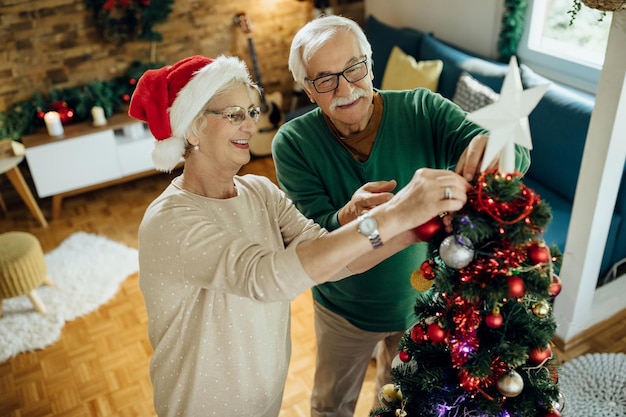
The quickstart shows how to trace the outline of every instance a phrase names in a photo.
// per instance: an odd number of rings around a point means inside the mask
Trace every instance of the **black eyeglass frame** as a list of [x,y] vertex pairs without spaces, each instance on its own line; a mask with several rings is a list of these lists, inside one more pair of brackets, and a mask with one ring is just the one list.
[[[205,110],[204,114],[210,114],[219,115],[229,120],[230,123],[235,126],[241,125],[245,119],[245,115],[248,115],[257,125],[260,119],[261,110],[259,106],[253,106],[247,109],[240,106],[230,106],[232,107],[227,107],[220,111]],[[243,115],[242,119],[238,119],[234,116],[240,116],[238,115]]]
[[[305,78],[305,81],[311,83],[316,91],[321,94],[331,92],[337,89],[339,85],[339,76],[343,76],[346,81],[350,83],[355,83],[361,80],[366,77],[369,73],[369,69],[367,65],[367,56],[363,60],[349,66],[340,72],[327,74],[322,75],[313,79]],[[320,91],[315,83],[320,80],[329,77],[335,77],[334,87],[331,89]],[[365,65],[365,73],[361,77],[357,79],[351,80],[346,77],[346,73],[360,65]]]

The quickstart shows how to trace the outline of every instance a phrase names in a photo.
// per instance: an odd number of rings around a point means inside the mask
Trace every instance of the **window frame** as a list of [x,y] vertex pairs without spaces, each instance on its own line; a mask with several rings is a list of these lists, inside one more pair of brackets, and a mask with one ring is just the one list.
[[529,47],[529,43],[531,32],[533,22],[539,22],[543,21],[543,11],[546,9],[535,8],[536,3],[541,6],[545,6],[544,0],[529,0],[526,16],[526,22],[524,31],[518,47],[518,55],[521,62],[526,64],[539,74],[553,80],[561,83],[589,93],[595,94],[602,69],[601,67],[585,64],[556,56]]

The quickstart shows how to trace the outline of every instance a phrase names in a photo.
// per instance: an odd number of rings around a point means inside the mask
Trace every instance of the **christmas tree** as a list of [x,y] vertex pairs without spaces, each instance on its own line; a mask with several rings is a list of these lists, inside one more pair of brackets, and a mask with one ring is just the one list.
[[380,394],[381,408],[372,411],[371,416],[431,416],[435,417],[488,416],[506,417],[521,416],[558,416],[562,403],[559,393],[557,372],[550,344],[556,328],[551,303],[562,287],[558,275],[561,259],[558,249],[547,247],[540,236],[551,217],[549,206],[521,182],[521,176],[506,174],[493,170],[485,172],[477,181],[464,209],[453,216],[453,234],[447,235],[440,226],[429,242],[431,257],[420,266],[418,274],[422,279],[432,281],[432,298],[415,303],[416,324],[404,334],[392,372],[393,383],[384,387]]
[[[463,209],[452,214],[452,234],[447,234],[439,217],[415,230],[429,243],[429,258],[421,264],[411,278],[416,287],[426,282],[432,285],[429,299],[418,298],[415,307],[416,323],[406,331],[398,347],[399,352],[392,365],[392,382],[384,386],[379,394],[381,406],[371,411],[370,416],[385,417],[549,417],[560,416],[563,400],[558,388],[558,374],[551,346],[556,327],[552,306],[561,289],[560,277],[561,254],[556,247],[547,247],[542,236],[551,218],[551,208],[531,189],[523,184],[523,175],[515,170],[514,142],[531,148],[527,116],[546,90],[522,91],[516,63],[513,58],[498,102],[467,116],[491,130],[480,176],[472,183],[473,188]],[[486,168],[494,160],[499,161],[496,168]]]

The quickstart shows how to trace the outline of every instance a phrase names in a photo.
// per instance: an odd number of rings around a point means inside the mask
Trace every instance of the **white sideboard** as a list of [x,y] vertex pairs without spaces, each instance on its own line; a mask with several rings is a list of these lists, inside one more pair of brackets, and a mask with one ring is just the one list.
[[57,218],[60,214],[62,198],[157,173],[151,159],[151,153],[154,146],[154,139],[145,124],[122,113],[111,117],[105,126],[96,127],[87,122],[68,125],[64,127],[64,135],[51,138],[45,130],[22,137],[27,161],[39,198],[52,197],[52,219]]

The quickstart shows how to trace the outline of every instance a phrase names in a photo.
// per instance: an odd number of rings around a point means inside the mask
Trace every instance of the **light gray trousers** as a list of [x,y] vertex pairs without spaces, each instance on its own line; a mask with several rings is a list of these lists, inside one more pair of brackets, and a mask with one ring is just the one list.
[[383,385],[392,382],[390,378],[391,362],[398,352],[398,345],[404,332],[370,332],[359,329],[340,316],[314,302],[315,326],[317,342],[317,352],[314,385],[311,400],[311,417],[353,417],[357,401],[372,354],[376,347],[376,361],[377,371],[375,389],[375,401],[372,407],[378,407],[378,393]]

